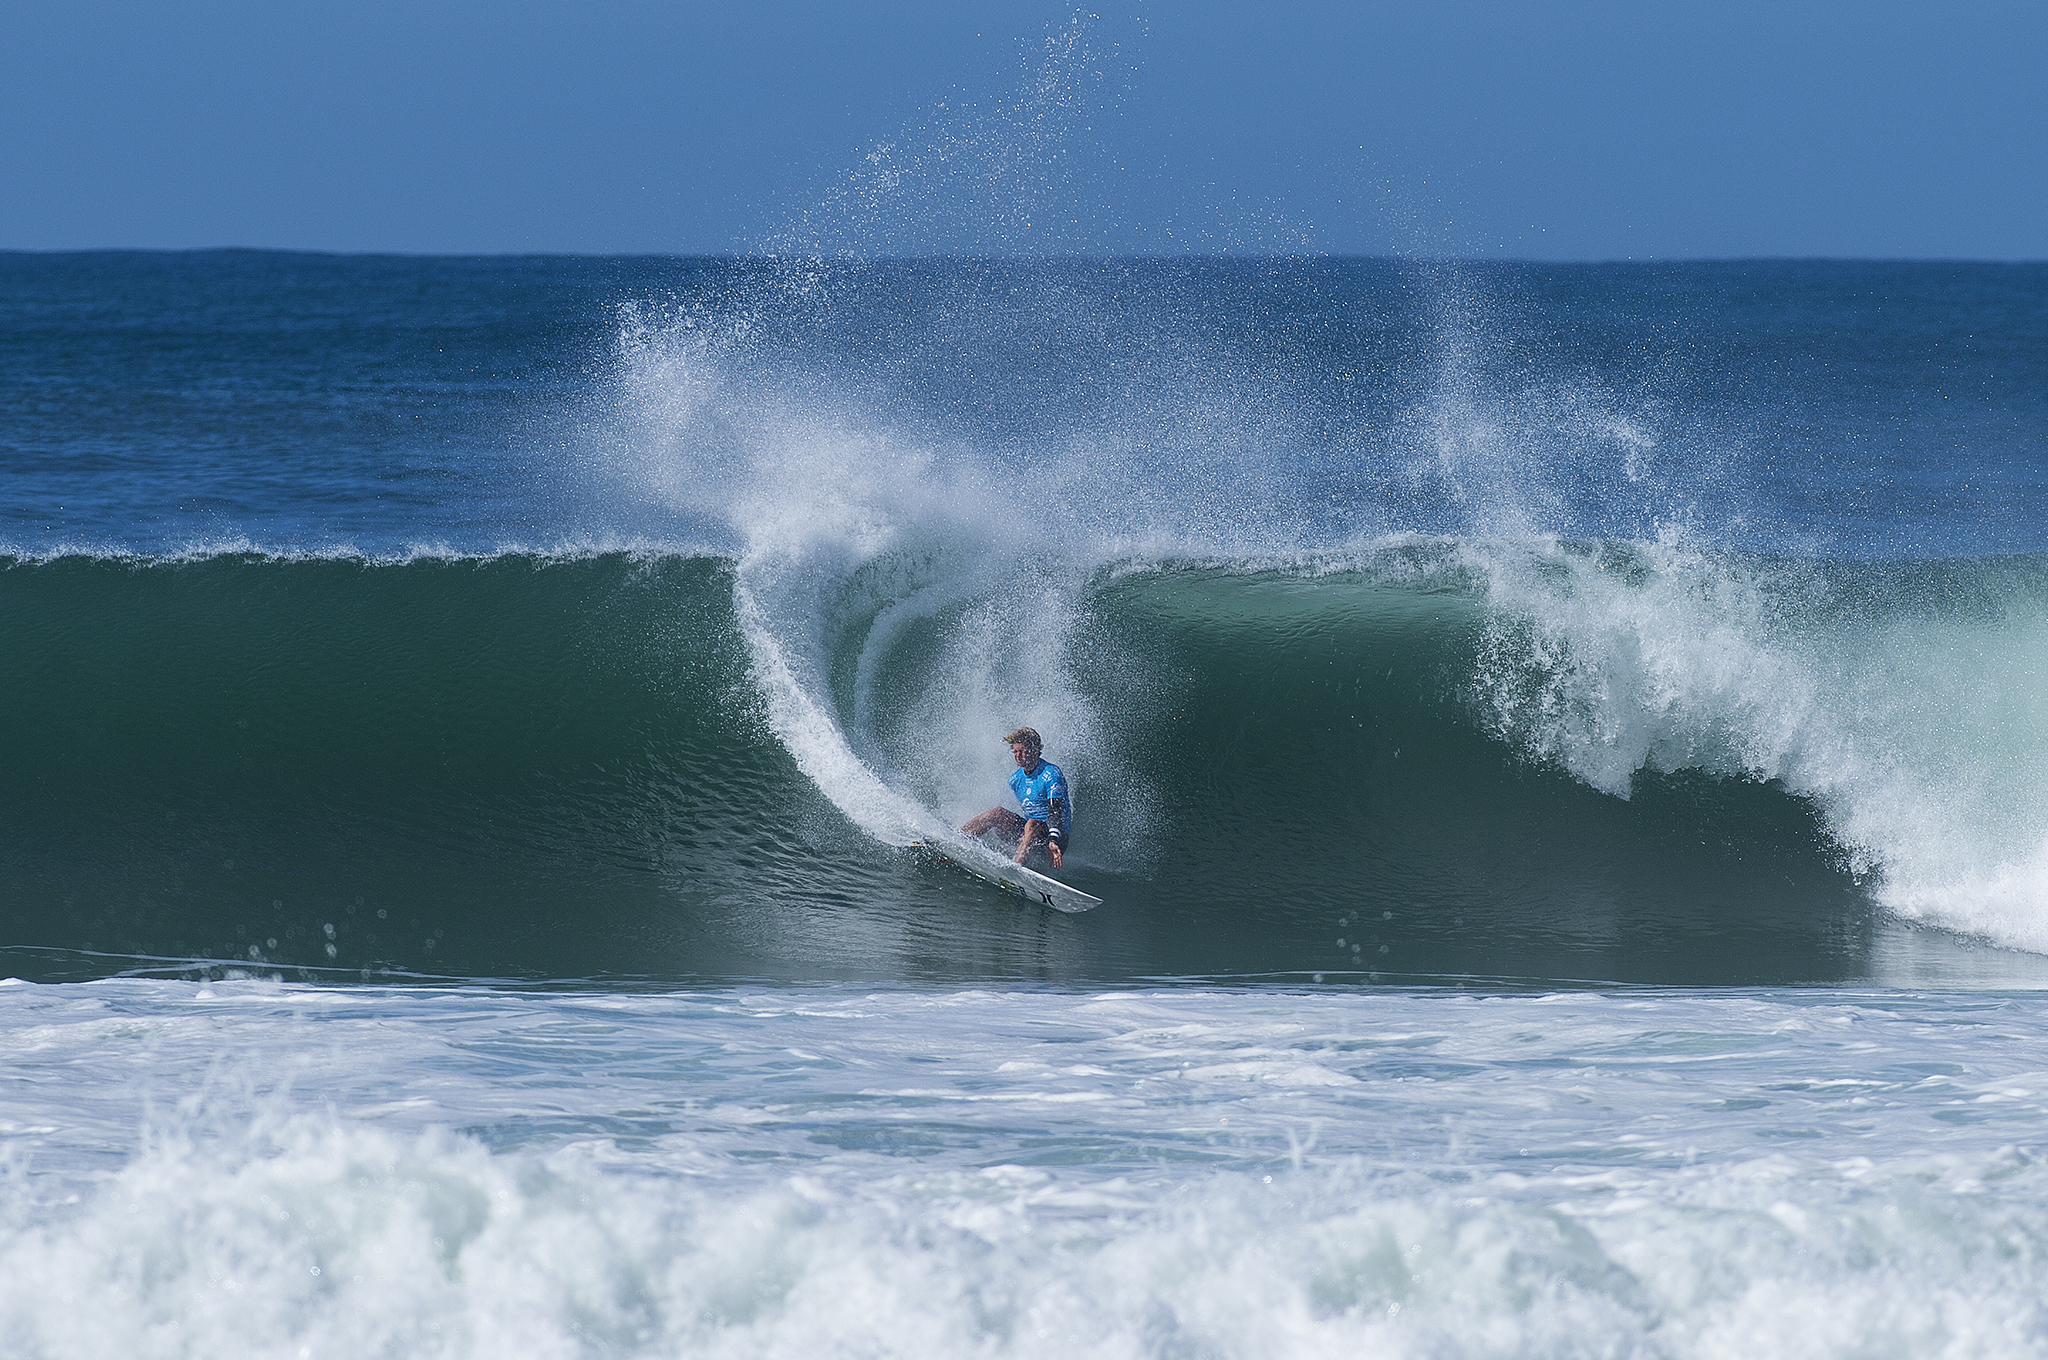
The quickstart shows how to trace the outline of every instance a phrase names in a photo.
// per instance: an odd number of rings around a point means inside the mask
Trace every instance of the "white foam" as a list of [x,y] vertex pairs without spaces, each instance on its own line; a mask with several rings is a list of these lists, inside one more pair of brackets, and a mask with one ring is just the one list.
[[1562,1209],[1530,1184],[1452,1190],[1290,1170],[1256,1180],[1195,1175],[1185,1191],[1156,1201],[1111,1178],[1082,1193],[1032,1176],[918,1177],[848,1188],[803,1178],[736,1196],[690,1180],[606,1174],[593,1156],[494,1156],[471,1140],[295,1125],[261,1153],[161,1149],[136,1160],[62,1222],[14,1234],[0,1251],[0,1334],[13,1354],[58,1360],[114,1355],[555,1357],[584,1356],[1074,1356],[1593,1355],[1639,1353],[1708,1357],[2030,1354],[2043,1338],[2040,1265],[2020,1244],[2044,1240],[2042,1214],[1951,1189],[1854,1194],[1845,1180],[1802,1187],[1798,1167],[1767,1157],[1729,1170],[1655,1182],[1617,1176]]
[[803,682],[756,595],[742,579],[735,592],[737,618],[750,651],[755,679],[765,702],[768,723],[803,772],[854,823],[886,844],[905,846],[932,833],[939,826],[932,814],[885,784],[852,750],[845,733],[814,687]]
[[349,543],[308,546],[268,542],[242,535],[188,542],[160,549],[102,545],[67,544],[30,551],[0,548],[0,566],[39,566],[72,559],[117,562],[140,567],[180,566],[228,558],[280,563],[341,562],[373,566],[401,566],[419,563],[483,563],[506,559],[529,559],[547,562],[571,562],[613,557],[652,561],[668,558],[728,555],[730,548],[689,538],[598,534],[556,539],[545,543],[503,540],[487,548],[459,548],[443,543],[406,543],[373,550]]
[[[2037,1059],[2048,1018],[2040,1002],[1836,993],[1500,996],[1158,992],[1084,996],[850,991],[583,996],[356,989],[357,1007],[314,1008],[305,989],[122,982],[106,988],[9,989],[7,1029],[34,1015],[50,1041],[14,1069],[44,1079],[22,1084],[0,1139],[0,1352],[41,1360],[107,1356],[992,1356],[1662,1355],[1696,1357],[2033,1354],[2048,1332],[2048,1166],[2001,1139],[2038,1127],[2048,1080]],[[1935,1114],[1951,1119],[1932,1154],[1924,1131]],[[138,1077],[181,1098],[145,1104]]]
[[1909,600],[1880,604],[1835,602],[1822,568],[1708,553],[1672,534],[1659,541],[1590,548],[1547,540],[1466,548],[1495,612],[1474,686],[1504,738],[1615,796],[1627,798],[1635,771],[1692,769],[1775,782],[1814,800],[1857,867],[1875,873],[1877,895],[1891,910],[2048,953],[2048,807],[2037,796],[2048,776],[2048,615],[2024,589],[1993,584],[1999,617],[1976,620],[1946,604],[1923,613]]

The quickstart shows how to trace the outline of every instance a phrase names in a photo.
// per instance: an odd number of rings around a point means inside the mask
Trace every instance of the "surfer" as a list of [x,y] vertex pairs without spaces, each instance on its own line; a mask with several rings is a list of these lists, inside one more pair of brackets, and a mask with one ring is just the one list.
[[1009,785],[1022,810],[1022,815],[997,806],[967,821],[960,831],[975,838],[993,829],[1007,839],[1016,838],[1015,862],[1020,865],[1042,837],[1053,868],[1061,868],[1071,826],[1071,800],[1063,773],[1059,767],[1041,759],[1042,742],[1038,733],[1030,727],[1019,727],[1005,736],[1018,768],[1010,774]]

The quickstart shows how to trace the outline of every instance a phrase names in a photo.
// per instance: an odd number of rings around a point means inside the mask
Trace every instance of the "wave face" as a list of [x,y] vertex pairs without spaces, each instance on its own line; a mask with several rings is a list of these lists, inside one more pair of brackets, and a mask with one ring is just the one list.
[[[880,553],[833,579],[796,653],[750,563],[695,554],[442,558],[52,558],[0,570],[9,751],[25,778],[8,788],[4,884],[15,971],[70,976],[148,957],[475,976],[1098,977],[1311,973],[1767,982],[1870,977],[1902,946],[1883,906],[2031,945],[2036,783],[2048,751],[2015,746],[2039,692],[2025,686],[2048,607],[2039,561],[2015,560],[1962,581],[1952,567],[1791,567],[1646,545],[1492,544],[1430,539],[1291,563],[1121,559],[1063,577],[947,574],[929,558]],[[928,825],[961,821],[999,791],[1011,714],[1048,732],[1084,813],[1069,878],[1112,906],[1058,926],[895,847]]]
[[[2028,968],[2048,943],[2048,722],[2041,673],[2048,590],[2039,517],[2048,269],[1893,265],[1457,266],[1378,261],[368,261],[234,255],[0,259],[13,364],[0,379],[19,479],[5,519],[0,622],[11,780],[0,869],[11,970],[36,978],[117,972],[142,958],[473,976],[888,979],[1444,975],[1765,984]],[[1056,924],[902,849],[996,799],[1007,759],[996,735],[1022,721],[1045,732],[1082,809],[1070,877],[1110,907]]]
[[690,861],[711,840],[753,845],[761,831],[733,822],[798,795],[787,761],[747,734],[724,568],[708,561],[422,560],[400,565],[233,555],[180,561],[65,558],[4,571],[8,746],[29,778],[9,790],[6,886],[17,942],[130,953],[431,967],[438,951],[463,953],[475,968],[533,971],[558,948],[572,971],[617,960],[609,934],[644,932],[663,919],[662,866]]

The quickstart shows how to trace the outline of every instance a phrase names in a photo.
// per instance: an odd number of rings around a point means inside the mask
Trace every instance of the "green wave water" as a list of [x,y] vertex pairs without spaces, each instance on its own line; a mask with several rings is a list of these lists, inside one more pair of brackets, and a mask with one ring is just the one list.
[[[727,558],[655,553],[389,559],[260,556],[17,559],[0,572],[0,664],[11,780],[1,806],[10,972],[53,979],[172,965],[513,978],[1107,979],[1158,976],[1488,977],[1720,983],[1818,981],[1873,976],[1928,945],[1879,902],[1886,870],[1860,860],[1830,796],[1707,757],[1640,763],[1619,798],[1503,720],[1504,646],[1533,626],[1499,599],[1507,568],[1452,545],[1416,545],[1341,564],[1111,563],[1085,578],[1054,667],[1075,724],[1041,720],[1076,781],[1083,818],[1070,878],[1111,905],[1082,919],[1054,921],[865,833],[773,726],[736,600],[741,568]],[[834,720],[867,767],[910,801],[950,820],[1001,785],[932,757],[934,733],[979,731],[958,664],[987,613],[971,590],[889,626],[921,592],[867,573],[842,583],[843,609],[820,627]],[[1526,685],[1572,675],[1560,658]]]

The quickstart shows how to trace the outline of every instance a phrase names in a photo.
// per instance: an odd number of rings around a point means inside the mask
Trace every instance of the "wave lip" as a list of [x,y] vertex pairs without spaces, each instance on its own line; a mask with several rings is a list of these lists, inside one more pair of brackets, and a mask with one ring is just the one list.
[[1869,876],[1878,900],[1893,911],[2038,952],[2048,950],[2048,898],[2041,895],[2048,820],[2034,794],[2048,774],[2048,680],[2038,660],[2048,639],[2048,577],[2039,558],[1909,564],[1833,564],[1728,555],[1670,542],[1579,546],[1551,542],[1490,559],[1486,572],[1494,617],[1475,683],[1495,731],[1521,749],[1621,798],[1640,773],[1688,770],[1780,786],[1816,805],[1854,872]]

